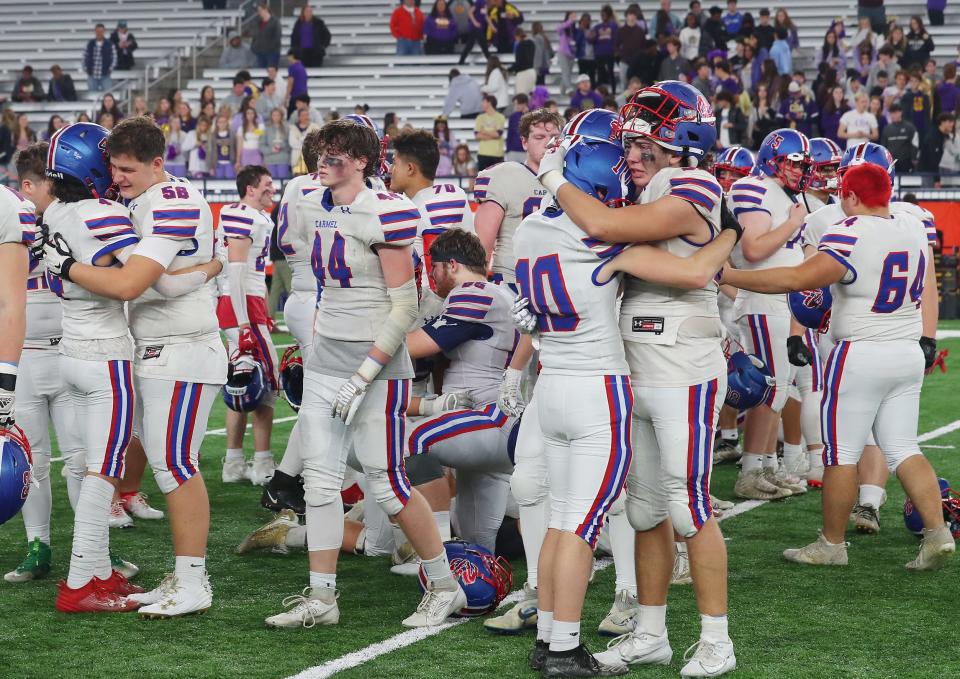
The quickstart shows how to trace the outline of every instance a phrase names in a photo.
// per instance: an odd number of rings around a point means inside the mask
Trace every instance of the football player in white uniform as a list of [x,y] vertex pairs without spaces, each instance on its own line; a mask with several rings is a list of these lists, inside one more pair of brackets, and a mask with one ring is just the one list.
[[[221,271],[223,262],[214,258],[216,246],[211,211],[199,191],[187,182],[170,180],[164,170],[165,141],[161,129],[147,117],[125,119],[113,129],[106,143],[113,177],[122,196],[129,199],[133,225],[141,239],[136,248],[121,254],[126,260],[122,269],[78,265],[73,279],[89,291],[129,301],[129,326],[135,342],[134,373],[137,387],[139,431],[158,486],[166,496],[176,559],[174,573],[151,592],[135,595],[143,618],[165,618],[200,613],[210,607],[213,595],[206,576],[205,557],[209,520],[209,502],[197,459],[211,409],[221,385],[226,382],[227,357],[218,329],[213,297],[205,282]],[[164,276],[166,270],[179,275]]]
[[0,324],[4,329],[0,341],[0,428],[14,424],[15,394],[19,362],[24,341],[26,326],[26,285],[29,269],[29,259],[27,250],[33,243],[36,230],[36,218],[34,206],[20,194],[5,188],[1,195],[4,202],[0,216],[0,283]]
[[314,349],[305,371],[303,399],[299,419],[303,453],[310,585],[289,611],[267,618],[267,625],[281,627],[338,623],[336,567],[343,536],[343,513],[340,493],[348,454],[353,449],[366,477],[369,501],[376,501],[402,528],[420,556],[429,587],[416,611],[403,624],[414,627],[439,624],[467,601],[452,573],[430,507],[419,493],[411,489],[403,468],[404,429],[412,366],[404,347],[405,333],[416,318],[418,309],[411,248],[420,216],[414,205],[401,195],[368,189],[363,181],[374,174],[380,158],[380,143],[372,129],[346,121],[333,121],[321,130],[318,177],[326,188],[303,197],[298,206],[303,218],[316,229],[313,264],[323,294],[319,304]]
[[[686,539],[694,587],[701,616],[701,635],[682,671],[683,676],[712,676],[734,670],[736,661],[727,626],[726,547],[710,501],[709,485],[716,420],[726,389],[726,363],[721,346],[723,332],[718,310],[716,282],[709,278],[698,288],[685,292],[666,285],[654,285],[645,274],[643,279],[627,278],[619,329],[626,348],[634,399],[633,419],[635,452],[626,501],[628,518],[637,532],[637,582],[640,607],[636,630],[600,657],[630,663],[664,663],[672,657],[665,622],[667,596],[674,564],[674,531]],[[556,197],[569,218],[591,237],[610,242],[649,241],[654,248],[689,257],[715,239],[721,227],[721,188],[713,176],[695,167],[715,141],[714,117],[708,101],[693,88],[679,81],[667,81],[637,92],[621,112],[622,137],[626,142],[626,160],[635,186],[642,189],[640,204],[609,212],[601,202],[569,185],[556,186],[561,174],[556,171],[561,148],[541,161],[541,181]]]
[[274,226],[269,214],[273,205],[274,181],[264,166],[247,166],[238,173],[236,181],[241,201],[223,207],[220,213],[220,234],[223,238],[228,252],[227,270],[219,278],[221,293],[217,310],[220,326],[227,336],[229,354],[240,353],[254,356],[261,364],[268,383],[268,389],[252,413],[254,448],[253,465],[248,468],[244,458],[243,443],[247,420],[246,413],[228,409],[226,413],[227,446],[222,473],[223,483],[234,483],[249,479],[253,485],[265,485],[273,474],[275,465],[270,446],[275,402],[279,388],[278,360],[269,329],[270,321],[266,301],[265,269],[270,249],[270,237]]
[[841,205],[847,218],[831,227],[819,239],[818,254],[795,267],[781,267],[758,271],[724,271],[723,280],[740,288],[772,293],[820,288],[829,285],[833,294],[832,337],[838,342],[828,358],[821,418],[824,446],[823,527],[817,540],[802,548],[785,550],[784,558],[798,563],[820,565],[847,565],[848,557],[844,539],[848,518],[857,498],[857,465],[871,429],[891,471],[895,473],[923,519],[923,538],[918,557],[905,565],[909,570],[936,570],[955,552],[955,541],[943,519],[939,486],[935,473],[921,451],[917,439],[920,393],[924,374],[925,352],[920,343],[922,328],[921,310],[928,263],[928,240],[922,222],[913,215],[890,211],[891,186],[885,170],[869,162],[846,169],[842,176]]

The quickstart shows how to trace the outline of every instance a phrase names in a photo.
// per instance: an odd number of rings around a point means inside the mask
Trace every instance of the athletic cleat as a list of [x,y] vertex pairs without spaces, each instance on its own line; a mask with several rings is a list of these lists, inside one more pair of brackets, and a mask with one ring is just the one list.
[[879,510],[871,505],[867,505],[857,504],[853,510],[852,517],[857,531],[861,533],[872,534],[880,533],[880,523]]
[[756,500],[776,500],[789,497],[792,493],[773,483],[765,477],[762,469],[755,469],[748,472],[741,471],[737,479],[734,491],[737,497]]
[[109,527],[121,529],[130,528],[134,526],[134,521],[126,512],[121,501],[116,501],[111,504],[109,519]]
[[784,489],[791,495],[798,495],[807,492],[805,481],[801,482],[802,480],[798,477],[789,477],[781,472],[776,468],[765,467],[763,470],[764,477],[771,483]]
[[311,628],[317,625],[334,625],[338,623],[340,614],[337,602],[340,592],[326,588],[312,588],[307,586],[300,595],[293,595],[285,598],[281,604],[290,610],[265,618],[266,626],[277,628]]
[[234,460],[225,460],[223,465],[222,474],[222,483],[239,483],[250,479],[250,470],[245,459],[236,459]]
[[595,677],[618,676],[625,674],[629,671],[627,665],[619,661],[612,662],[602,660],[599,655],[593,655],[582,642],[578,647],[567,651],[558,652],[548,651],[543,666],[541,676],[546,678],[561,677]]
[[364,500],[360,498],[344,515],[344,519],[359,522],[363,522],[364,516]]
[[610,640],[607,650],[593,656],[599,661],[608,665],[622,664],[627,665],[651,664],[656,665],[667,665],[671,662],[673,654],[666,631],[661,636],[635,631]]
[[261,498],[261,506],[273,512],[278,513],[285,509],[289,509],[301,516],[305,515],[305,509],[304,490],[301,478],[288,475],[279,470],[275,469],[271,478],[264,488]]
[[164,518],[164,512],[151,507],[147,502],[147,496],[141,492],[123,497],[121,501],[124,507],[128,513],[139,519],[148,520],[159,520]]
[[285,554],[289,551],[285,541],[287,535],[291,529],[299,525],[296,514],[291,509],[284,509],[273,519],[264,525],[256,529],[244,538],[236,550],[238,554],[243,554],[258,550],[267,549],[275,553]]
[[19,583],[42,578],[48,575],[51,569],[52,559],[52,551],[50,546],[40,541],[39,536],[30,543],[27,555],[19,565],[12,571],[4,575],[4,580],[11,583]]
[[534,646],[530,651],[528,655],[528,664],[531,669],[537,672],[541,672],[549,650],[549,643],[545,641],[535,640]]
[[679,548],[675,547],[675,557],[671,579],[671,585],[683,585],[692,583],[692,578],[691,574],[688,554],[686,550],[681,551]]
[[120,596],[128,597],[135,594],[140,594],[146,592],[143,588],[130,582],[127,578],[114,569],[106,580],[97,579],[97,583],[101,588]]
[[848,564],[847,543],[831,544],[820,533],[817,540],[801,548],[795,549],[788,549],[783,552],[784,559],[792,562],[809,565],[845,566]]
[[131,562],[125,560],[111,550],[109,553],[112,569],[117,571],[127,579],[133,579],[139,572],[139,567]]
[[737,440],[730,440],[721,438],[715,443],[713,455],[713,463],[717,464],[739,460],[742,455],[742,450],[739,445]]
[[64,580],[59,583],[55,606],[58,611],[65,613],[127,612],[136,610],[139,604],[127,598],[114,593],[100,586],[102,581],[98,581],[94,578],[82,587],[76,589],[70,588]]
[[710,494],[710,500],[714,515],[719,518],[723,515],[723,512],[731,510],[735,505],[735,503],[730,501],[724,500]]
[[144,619],[167,619],[195,615],[202,615],[209,609],[212,603],[212,592],[206,580],[201,586],[187,586],[174,574],[165,587],[159,600],[151,604],[142,606],[139,610],[139,618]]
[[808,488],[819,489],[823,489],[823,483],[822,478],[820,479],[810,478],[808,475],[807,482]]
[[403,576],[414,577],[419,574],[420,564],[420,558],[410,542],[406,541],[394,549],[391,558],[393,565],[390,569],[391,573]]
[[157,588],[149,591],[142,591],[139,593],[130,594],[128,598],[142,605],[147,605],[154,604],[164,599],[174,582],[175,578],[174,573],[167,573]]
[[728,641],[720,642],[709,642],[701,639],[690,647],[684,655],[685,664],[680,673],[680,677],[716,677],[732,671],[736,668],[736,660],[732,642]]
[[260,486],[264,486],[270,481],[274,474],[276,465],[275,460],[271,457],[263,459],[255,459],[249,471],[249,479],[253,485]]
[[403,626],[412,628],[434,626],[444,623],[449,616],[463,608],[467,602],[466,596],[458,582],[454,590],[438,590],[433,588],[432,584],[428,584],[428,588],[417,607],[415,612],[402,621]]
[[627,589],[616,591],[615,598],[610,610],[599,626],[598,631],[601,636],[615,637],[623,635],[633,631],[637,615],[639,611],[636,595],[631,595]]
[[484,628],[492,632],[503,634],[517,634],[526,629],[536,628],[537,622],[538,593],[536,588],[531,588],[528,582],[523,585],[523,594],[521,600],[505,613],[499,616],[486,619],[483,624]]
[[923,529],[923,537],[917,558],[905,565],[908,570],[919,571],[940,570],[956,550],[955,541],[948,525],[945,524],[932,530]]

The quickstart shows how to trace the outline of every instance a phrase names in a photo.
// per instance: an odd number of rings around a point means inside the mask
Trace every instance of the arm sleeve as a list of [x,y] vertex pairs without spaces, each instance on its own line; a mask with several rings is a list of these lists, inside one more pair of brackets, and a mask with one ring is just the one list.
[[229,293],[232,307],[239,325],[249,324],[249,318],[247,312],[246,299],[245,278],[248,265],[246,262],[230,262],[228,265]]
[[469,340],[483,340],[492,336],[493,332],[491,327],[481,322],[465,321],[460,318],[442,314],[438,317],[421,328],[446,354]]

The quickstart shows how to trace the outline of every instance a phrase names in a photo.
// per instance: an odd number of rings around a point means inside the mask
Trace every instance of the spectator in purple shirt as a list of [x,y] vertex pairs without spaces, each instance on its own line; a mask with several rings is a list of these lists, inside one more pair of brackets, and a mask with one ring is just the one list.
[[576,88],[571,100],[570,106],[578,110],[601,107],[603,102],[602,97],[592,89],[590,78],[587,74],[580,74],[576,80]]
[[943,69],[943,79],[935,88],[937,110],[935,112],[934,118],[942,112],[952,112],[956,111],[958,103],[960,103],[960,89],[956,82],[956,75],[957,67],[955,63],[946,63]]
[[314,15],[313,9],[308,3],[302,9],[299,17],[295,23],[291,32],[290,43],[291,48],[299,51],[304,67],[321,67],[323,62],[326,50],[331,41],[331,35],[323,20]]
[[300,55],[296,49],[289,49],[288,54],[289,65],[287,76],[287,89],[285,97],[287,104],[287,112],[288,116],[292,113],[295,108],[295,101],[298,96],[308,94],[308,89],[307,85],[308,77],[306,69],[300,59]]
[[426,36],[425,45],[425,53],[429,55],[438,54],[452,54],[458,38],[458,31],[456,23],[448,8],[446,0],[436,0],[429,14],[425,19],[424,30]]
[[822,108],[819,124],[821,131],[821,136],[831,139],[844,149],[846,141],[839,138],[838,132],[840,119],[850,108],[846,101],[843,88],[838,85],[833,87],[830,93],[830,97]]
[[523,115],[529,111],[529,99],[527,95],[522,93],[518,93],[513,97],[514,111],[508,119],[507,124],[506,147],[506,160],[511,161],[524,162],[526,158],[526,154],[519,131],[520,121]]
[[800,85],[794,81],[788,85],[788,96],[783,99],[780,105],[779,114],[786,122],[787,127],[797,130],[809,137],[814,136],[814,126],[818,121],[820,113],[814,101],[806,99]]
[[614,74],[615,50],[618,27],[614,12],[608,3],[602,7],[600,12],[601,22],[592,28],[591,33],[597,67],[597,85],[608,85],[612,91],[616,91],[616,79]]

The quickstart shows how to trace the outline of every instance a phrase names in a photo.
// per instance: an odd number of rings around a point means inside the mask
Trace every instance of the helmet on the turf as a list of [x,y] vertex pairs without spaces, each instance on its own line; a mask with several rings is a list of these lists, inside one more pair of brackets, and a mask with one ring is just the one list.
[[258,406],[268,390],[266,377],[260,362],[250,355],[235,353],[228,364],[228,379],[222,390],[222,397],[227,407],[237,412],[251,412]]
[[10,428],[0,428],[0,525],[14,517],[21,509],[28,495],[31,481],[31,469],[32,459],[29,444],[22,430],[15,425]]
[[[782,128],[769,133],[763,141],[757,153],[756,166],[760,174],[777,179],[790,191],[802,192],[807,186],[811,164],[809,139],[802,133],[791,128]],[[792,166],[793,172],[789,172]]]
[[825,191],[837,191],[839,187],[839,180],[837,174],[842,156],[842,149],[831,139],[822,137],[810,138],[810,153],[812,164],[809,185],[810,189]]
[[[460,617],[476,617],[493,611],[512,589],[512,568],[505,558],[496,556],[483,546],[458,540],[453,540],[443,543],[450,564],[450,568],[467,597],[467,604],[454,614]],[[419,572],[419,580],[422,591],[426,591],[427,585],[426,574],[421,564]]]
[[54,179],[72,178],[84,185],[94,198],[115,198],[108,154],[106,150],[106,140],[109,133],[105,128],[94,123],[81,122],[65,126],[51,136],[47,160],[46,175]]
[[716,140],[715,114],[708,100],[695,88],[681,81],[669,80],[637,91],[619,111],[619,134],[623,142],[632,137],[644,137],[684,158],[689,157],[701,161],[713,147]]
[[[938,481],[940,488],[944,522],[948,525],[954,538],[960,539],[960,493],[954,491],[947,480],[941,477]],[[905,527],[912,533],[919,537],[923,537],[923,521],[918,510],[908,496],[905,501],[903,510]]]
[[712,172],[725,192],[729,192],[732,185],[737,179],[747,176],[751,173],[755,165],[755,157],[751,151],[741,146],[735,145],[725,149],[717,156],[712,168]]
[[764,402],[768,397],[775,382],[764,362],[755,355],[749,355],[742,351],[736,351],[728,358],[728,385],[725,400],[726,404],[739,410],[748,410]]
[[292,345],[285,350],[280,361],[280,386],[286,400],[295,412],[299,412],[302,399],[304,368],[299,345]]
[[884,146],[871,142],[867,142],[848,148],[843,152],[838,170],[838,179],[842,180],[843,174],[850,168],[859,164],[868,163],[880,166],[888,173],[892,186],[895,178],[895,160],[890,152]]
[[832,295],[828,287],[811,290],[795,291],[788,293],[788,301],[790,310],[795,319],[803,326],[825,332],[828,326],[832,304]]

